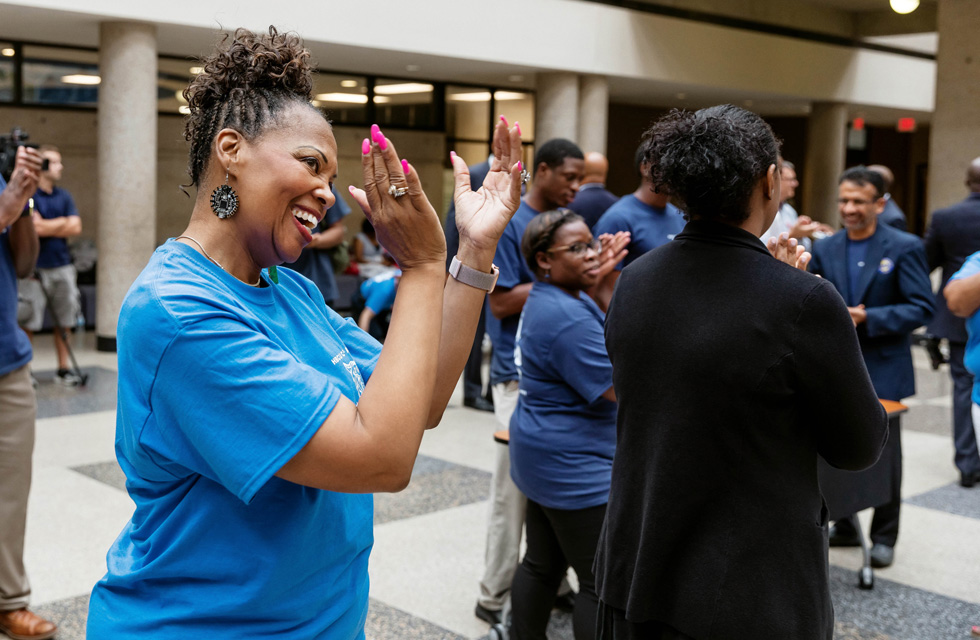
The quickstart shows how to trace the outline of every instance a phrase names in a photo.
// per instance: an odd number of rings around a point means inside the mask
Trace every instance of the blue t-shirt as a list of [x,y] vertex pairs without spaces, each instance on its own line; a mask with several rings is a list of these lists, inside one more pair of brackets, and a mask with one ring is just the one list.
[[686,223],[680,210],[669,202],[664,209],[652,207],[641,201],[632,193],[621,198],[605,212],[596,224],[593,230],[595,236],[605,233],[614,234],[620,231],[630,231],[631,237],[627,255],[617,268],[622,269],[647,252],[666,243],[683,230]]
[[[9,241],[9,227],[0,230],[0,376],[5,375],[27,364],[32,359],[32,351],[30,342],[23,330],[17,324],[17,279]],[[7,187],[5,181],[0,176],[0,193]]]
[[380,344],[327,307],[314,284],[289,269],[279,269],[279,284],[257,288],[238,281],[189,246],[170,240],[157,250],[124,299],[118,322],[118,385],[116,453],[137,509],[107,554],[108,574],[93,588],[88,619],[88,638],[239,640],[245,638],[362,639],[368,604],[368,558],[373,542],[373,496],[330,492],[294,484],[273,475],[311,439],[342,396],[356,403],[378,359]]
[[[318,288],[327,304],[331,307],[336,302],[338,291],[330,249],[322,249],[306,248],[295,262],[284,265],[311,279]],[[350,208],[331,186],[336,203],[327,210],[324,217],[314,231],[322,233],[341,220],[350,213]]]
[[[65,190],[55,186],[50,194],[39,188],[33,196],[36,210],[43,219],[52,219],[60,217],[79,216],[71,195]],[[55,268],[71,264],[71,257],[66,239],[58,237],[46,237],[40,239],[40,250],[37,262],[37,268]]]
[[360,285],[360,293],[365,299],[365,306],[377,314],[392,308],[396,297],[397,285],[396,277],[401,275],[401,270],[392,270],[367,280]]
[[[519,285],[533,282],[534,278],[524,258],[521,248],[521,243],[526,226],[539,212],[523,201],[506,228],[496,248],[494,263],[499,269],[499,275],[496,286],[500,288],[513,288]],[[490,384],[496,384],[518,379],[518,374],[514,362],[514,339],[521,314],[516,314],[500,320],[493,313],[488,313],[486,319],[486,328],[493,346],[490,371]]]
[[[975,376],[975,380],[972,393],[972,402],[980,405],[980,310],[971,315],[966,321],[966,326],[968,333],[968,340],[965,348],[964,359],[964,366]],[[958,271],[950,278],[950,282],[972,276],[980,272],[980,251],[969,256]]]
[[606,350],[603,329],[604,315],[594,301],[583,292],[576,299],[556,286],[539,281],[535,283],[522,313],[515,357],[520,373],[520,388],[517,406],[510,423],[510,446],[511,476],[518,488],[529,498],[546,507],[558,509],[581,509],[605,504],[608,500],[616,441],[616,404],[601,395],[612,386],[612,367]]
[[865,265],[866,258],[870,244],[871,238],[861,240],[852,240],[848,238],[846,241],[846,261],[848,284],[848,291],[846,299],[848,306],[856,306],[861,302],[857,297],[861,273]]

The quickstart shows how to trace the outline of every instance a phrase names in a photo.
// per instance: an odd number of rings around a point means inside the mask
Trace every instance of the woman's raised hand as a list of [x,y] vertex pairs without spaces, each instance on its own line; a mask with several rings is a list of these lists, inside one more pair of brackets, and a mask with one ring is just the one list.
[[806,249],[794,238],[790,238],[788,234],[784,232],[777,237],[769,238],[767,245],[767,249],[776,259],[805,272],[812,255],[804,250]]
[[438,264],[444,269],[446,257],[446,245],[439,218],[424,193],[417,173],[406,160],[400,160],[392,143],[387,139],[376,125],[371,126],[371,140],[365,139],[362,143],[362,165],[365,189],[350,188],[351,193],[375,229],[379,243],[395,260],[403,271],[425,264]]
[[497,243],[508,223],[520,205],[523,166],[521,162],[522,153],[520,125],[516,122],[510,127],[502,115],[495,128],[493,138],[493,159],[490,170],[481,187],[476,192],[471,189],[469,171],[464,161],[455,154],[451,154],[455,180],[454,196],[457,228],[459,232],[461,253],[464,248],[492,256]]
[[599,257],[600,261],[599,274],[599,279],[601,280],[611,273],[615,268],[626,256],[628,252],[627,248],[631,239],[631,235],[629,231],[619,231],[614,234],[601,234],[599,238],[601,245]]

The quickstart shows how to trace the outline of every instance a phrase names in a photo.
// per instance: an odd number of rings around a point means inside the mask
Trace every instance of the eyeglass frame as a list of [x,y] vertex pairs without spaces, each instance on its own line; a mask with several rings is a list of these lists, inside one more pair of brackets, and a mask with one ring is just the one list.
[[[551,253],[561,251],[568,251],[576,255],[584,255],[590,247],[592,249],[597,253],[601,253],[601,240],[597,238],[594,238],[590,243],[582,242],[576,242],[568,245],[564,245],[547,249],[544,253]],[[578,245],[583,245],[584,249],[579,250],[572,249]]]

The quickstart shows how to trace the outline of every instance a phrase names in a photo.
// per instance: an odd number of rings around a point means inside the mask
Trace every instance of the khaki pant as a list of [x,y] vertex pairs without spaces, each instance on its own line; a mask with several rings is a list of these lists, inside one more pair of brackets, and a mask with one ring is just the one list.
[[[489,610],[500,611],[508,597],[519,560],[520,546],[526,507],[526,498],[511,479],[509,450],[507,445],[494,443],[496,450],[496,458],[490,493],[490,511],[486,543],[484,575],[480,582],[479,604]],[[515,380],[493,385],[494,414],[502,429],[508,429],[519,395],[519,382]]]
[[27,607],[30,589],[23,561],[23,556],[28,498],[31,480],[36,412],[36,401],[28,364],[0,377],[0,612]]

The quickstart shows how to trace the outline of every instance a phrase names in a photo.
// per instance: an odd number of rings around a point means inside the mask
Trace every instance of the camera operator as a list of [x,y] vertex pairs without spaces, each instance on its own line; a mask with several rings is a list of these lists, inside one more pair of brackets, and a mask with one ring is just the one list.
[[16,279],[32,272],[39,250],[39,244],[28,203],[39,182],[42,160],[40,154],[32,149],[21,147],[17,149],[15,164],[8,185],[0,176],[0,477],[4,478],[0,486],[0,545],[0,631],[13,637],[40,640],[52,637],[58,629],[54,624],[27,610],[30,588],[23,563],[24,539],[36,416],[36,401],[29,370],[32,353],[29,339],[18,327],[16,319],[17,299]]
[[80,310],[80,295],[77,286],[77,275],[68,247],[67,238],[78,236],[82,230],[81,220],[71,195],[56,184],[62,177],[63,167],[62,156],[57,148],[51,145],[42,145],[39,149],[43,163],[37,190],[34,195],[35,211],[33,218],[35,230],[40,239],[40,250],[37,261],[37,276],[21,280],[19,284],[20,298],[30,313],[21,323],[30,338],[42,328],[45,309],[50,304],[50,313],[55,322],[54,339],[59,367],[54,380],[65,386],[76,386],[82,381],[77,373],[69,368],[69,340]]

